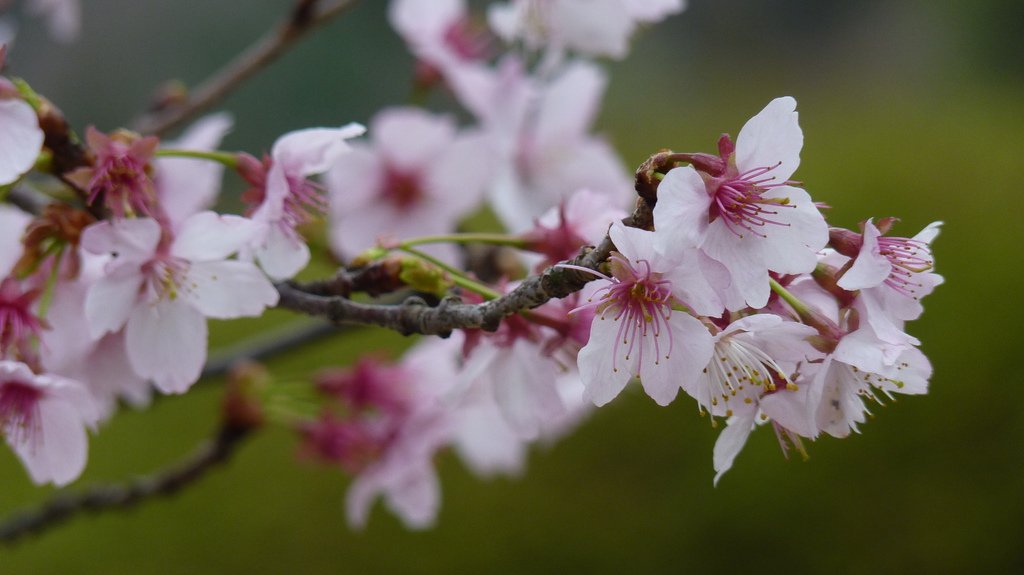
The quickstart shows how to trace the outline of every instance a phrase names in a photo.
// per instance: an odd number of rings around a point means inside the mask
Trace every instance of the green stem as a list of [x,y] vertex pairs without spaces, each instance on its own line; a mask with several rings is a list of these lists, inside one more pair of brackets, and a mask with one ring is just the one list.
[[229,168],[235,169],[237,166],[237,154],[232,152],[216,151],[189,150],[166,148],[156,150],[155,155],[159,157],[176,157],[202,159],[218,162]]
[[770,288],[785,301],[790,304],[799,315],[803,316],[810,312],[810,308],[805,303],[783,287],[783,286],[773,279],[769,278]]
[[448,273],[455,284],[469,290],[482,296],[486,299],[497,299],[501,294],[478,282],[468,277],[460,270],[432,256],[414,248],[399,245],[398,249],[402,251],[434,265]]
[[474,233],[458,233],[445,235],[425,236],[413,238],[402,241],[399,245],[399,250],[418,245],[441,243],[450,243],[463,244],[476,243],[507,246],[517,248],[527,248],[527,241],[521,237],[502,234]]

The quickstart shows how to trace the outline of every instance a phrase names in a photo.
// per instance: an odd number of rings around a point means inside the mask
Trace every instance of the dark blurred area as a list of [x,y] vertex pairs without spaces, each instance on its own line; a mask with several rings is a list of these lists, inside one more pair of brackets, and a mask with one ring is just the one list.
[[[798,177],[817,200],[831,204],[830,222],[849,227],[868,217],[900,216],[896,234],[910,236],[935,219],[946,223],[933,249],[946,282],[927,300],[924,318],[909,326],[935,367],[930,394],[877,406],[862,433],[841,441],[826,436],[808,445],[810,461],[784,460],[769,429],[758,430],[718,488],[712,488],[711,450],[718,433],[685,397],[662,409],[638,392],[620,398],[563,441],[536,450],[522,478],[476,479],[450,454],[439,460],[445,501],[435,530],[409,533],[379,506],[364,533],[347,530],[341,510],[347,481],[339,472],[297,460],[293,435],[274,429],[254,439],[224,468],[173,498],[150,502],[132,511],[84,517],[0,552],[0,574],[12,573],[671,573],[691,571],[793,573],[1024,573],[1024,395],[1019,395],[1022,328],[1020,155],[1024,144],[1024,3],[1006,0],[944,2],[691,0],[689,10],[637,35],[627,61],[606,63],[612,77],[599,125],[631,166],[664,146],[681,151],[713,151],[718,134],[737,130],[774,96],[795,95],[806,140]],[[194,85],[267,30],[290,6],[286,0],[142,2],[85,0],[83,38],[72,46],[54,45],[36,21],[26,21],[9,58],[10,68],[59,105],[80,131],[90,122],[105,131],[124,124],[146,108],[155,89],[172,78]],[[301,44],[222,103],[238,121],[224,147],[261,153],[286,130],[367,120],[377,109],[409,102],[413,60],[385,20],[385,1],[367,1]],[[215,430],[220,387],[216,382],[159,402],[150,412],[120,414],[92,440],[89,467],[77,486],[136,477],[181,457]],[[397,335],[365,330],[324,341],[270,363],[277,376],[299,380],[320,366],[342,363],[369,349],[399,350],[411,342]],[[0,451],[0,515],[46,499],[53,490],[33,487],[12,454]],[[253,321],[216,325],[215,342],[225,344],[259,328]],[[429,101],[434,110],[455,109],[442,93]],[[280,324],[288,318],[279,312],[265,321]]]

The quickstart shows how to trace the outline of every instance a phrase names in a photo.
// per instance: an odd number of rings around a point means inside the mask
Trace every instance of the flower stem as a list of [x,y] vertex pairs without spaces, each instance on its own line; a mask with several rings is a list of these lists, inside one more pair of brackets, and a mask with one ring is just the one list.
[[155,155],[159,157],[176,157],[202,159],[218,162],[229,168],[234,169],[237,167],[237,154],[230,152],[216,151],[189,150],[166,148],[156,150]]
[[477,243],[495,245],[500,245],[518,248],[525,248],[527,243],[523,238],[504,234],[472,233],[458,233],[443,235],[425,236],[408,239],[399,243],[399,250],[419,245],[441,243],[447,243],[464,244]]
[[478,282],[467,276],[460,270],[428,254],[414,248],[400,245],[397,249],[423,260],[443,270],[449,274],[453,282],[457,285],[478,294],[488,300],[493,299],[497,299],[501,294]]

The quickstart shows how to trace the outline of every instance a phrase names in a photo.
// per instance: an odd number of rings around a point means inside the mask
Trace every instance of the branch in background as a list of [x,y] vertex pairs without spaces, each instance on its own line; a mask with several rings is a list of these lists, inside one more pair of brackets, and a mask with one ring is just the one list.
[[286,20],[251,46],[197,87],[181,101],[149,113],[140,118],[135,124],[135,129],[141,133],[160,135],[176,127],[216,104],[250,77],[285,53],[298,39],[355,5],[356,0],[336,0],[324,3],[317,0],[299,0]]
[[11,543],[25,536],[47,530],[83,512],[97,512],[113,509],[123,509],[132,507],[150,498],[169,496],[196,482],[217,465],[230,459],[240,444],[255,428],[250,425],[225,423],[214,438],[202,445],[186,459],[172,467],[127,483],[96,486],[79,493],[60,493],[38,508],[18,513],[0,523],[0,542]]

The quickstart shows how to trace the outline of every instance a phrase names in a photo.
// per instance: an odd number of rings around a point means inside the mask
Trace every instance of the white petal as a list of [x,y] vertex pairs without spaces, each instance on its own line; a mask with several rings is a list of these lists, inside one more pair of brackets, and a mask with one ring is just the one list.
[[100,278],[90,287],[86,296],[84,310],[91,337],[97,339],[106,333],[121,330],[135,306],[144,304],[139,303],[141,290],[144,278],[140,272],[133,270],[126,270],[130,273],[118,274],[109,274]]
[[713,450],[713,465],[716,472],[714,483],[716,485],[724,473],[731,469],[733,462],[744,446],[754,426],[754,421],[757,411],[756,409],[745,409],[729,419],[727,427],[720,433]]
[[617,346],[619,322],[612,319],[613,315],[609,314],[606,318],[596,317],[592,323],[589,341],[579,352],[578,363],[581,378],[586,389],[585,397],[599,407],[606,404],[617,396],[636,373],[635,362],[627,362],[622,358],[615,358],[615,352],[624,353],[621,346]]
[[324,172],[343,154],[351,148],[345,140],[362,135],[367,130],[361,125],[354,122],[339,128],[314,128],[299,130],[287,133],[276,141],[272,149],[273,162],[280,165],[288,175],[303,177]]
[[585,136],[599,109],[600,103],[607,81],[605,74],[595,64],[583,61],[576,61],[566,66],[563,72],[549,84],[540,99],[533,144],[541,148],[568,145]]
[[[707,255],[723,264],[729,271],[731,282],[729,289],[737,294],[745,304],[757,309],[764,307],[767,303],[770,293],[768,273],[761,238],[749,234],[743,237],[738,236],[728,229],[721,218],[711,224],[701,247]],[[726,304],[731,310],[735,310],[734,303],[727,298]]]
[[200,312],[181,299],[174,301],[162,300],[154,305],[139,306],[132,314],[128,321],[126,331],[126,350],[132,366],[138,375],[151,380],[163,393],[174,394],[184,393],[199,377],[206,357],[207,341],[207,331],[206,320]]
[[0,186],[10,184],[32,168],[43,144],[44,135],[38,124],[36,114],[32,107],[23,101],[14,99],[0,99]]
[[251,240],[256,230],[256,225],[249,219],[231,215],[220,215],[211,211],[205,211],[192,216],[183,223],[171,247],[172,255],[192,261],[207,261],[222,260],[237,252]]
[[850,291],[879,286],[888,277],[892,270],[892,264],[879,251],[878,239],[881,234],[874,224],[869,219],[864,226],[862,245],[852,265],[837,282],[840,287]]
[[266,235],[262,243],[255,247],[255,257],[266,274],[275,281],[290,279],[307,266],[310,259],[310,251],[308,245],[298,237],[286,234],[279,225],[267,224]]
[[[187,158],[162,157],[154,159],[155,173],[155,182],[161,205],[175,228],[191,215],[211,207],[219,193],[224,166],[218,162]],[[204,117],[194,124],[173,142],[164,142],[163,147],[169,148],[206,151],[216,149],[232,125],[231,115],[223,112]]]
[[7,440],[24,464],[32,479],[37,484],[52,483],[58,486],[66,485],[78,477],[84,469],[87,459],[88,442],[84,423],[76,407],[61,398],[48,398],[41,401],[39,407],[39,433],[29,436],[36,440],[15,444],[9,436]]
[[805,190],[789,186],[779,186],[762,194],[763,198],[788,200],[787,206],[780,206],[773,209],[778,213],[770,217],[783,225],[769,224],[760,229],[767,237],[757,239],[762,245],[764,262],[770,270],[786,274],[810,273],[817,265],[817,254],[828,243],[828,225]]
[[455,122],[449,117],[430,114],[418,108],[391,108],[379,113],[374,119],[371,125],[371,136],[378,151],[386,157],[388,164],[400,170],[417,171],[428,167],[436,158],[438,153],[450,145],[455,136]]
[[675,311],[665,325],[672,334],[662,333],[657,339],[657,348],[652,334],[642,344],[643,358],[639,359],[641,383],[648,395],[660,405],[666,405],[673,400],[683,385],[692,385],[699,377],[703,368],[708,364],[713,353],[714,345],[712,336],[701,322],[686,313]]
[[698,245],[708,228],[708,215],[711,203],[711,197],[702,178],[692,166],[685,166],[670,170],[658,187],[658,201],[653,211],[655,229],[665,252],[671,255],[675,249],[684,249]]
[[439,510],[441,495],[440,485],[436,473],[428,464],[409,469],[388,491],[386,501],[389,508],[402,519],[406,526],[413,529],[426,529],[433,524]]
[[777,166],[766,176],[775,177],[774,183],[781,183],[789,179],[799,166],[801,149],[803,144],[803,135],[798,123],[798,114],[796,110],[796,101],[791,97],[782,97],[774,100],[744,125],[736,139],[736,165],[740,172],[758,168]]
[[108,268],[143,264],[154,256],[161,236],[160,226],[155,220],[147,218],[132,219],[98,222],[87,227],[82,234],[81,245],[87,252],[99,255],[113,254],[114,258]]
[[21,241],[21,236],[31,220],[31,216],[14,207],[6,205],[0,205],[0,278],[7,277],[23,253],[23,247]]
[[180,294],[207,318],[230,319],[241,317],[253,317],[261,315],[266,308],[275,305],[278,299],[278,293],[271,283],[253,263],[239,261],[218,261],[214,262],[198,262],[191,265],[188,271]]

